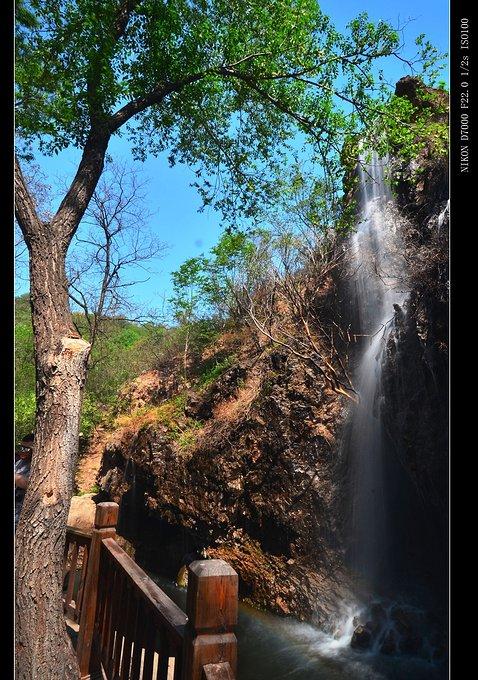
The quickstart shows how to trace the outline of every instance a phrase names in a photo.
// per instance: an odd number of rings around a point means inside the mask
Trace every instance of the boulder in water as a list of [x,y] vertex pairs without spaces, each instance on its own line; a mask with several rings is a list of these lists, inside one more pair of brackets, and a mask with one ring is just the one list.
[[371,604],[370,611],[370,615],[372,622],[381,626],[384,624],[387,619],[387,614],[383,606],[380,602],[376,602]]
[[372,641],[372,632],[365,626],[360,625],[355,628],[353,633],[350,645],[354,649],[364,650],[370,648]]

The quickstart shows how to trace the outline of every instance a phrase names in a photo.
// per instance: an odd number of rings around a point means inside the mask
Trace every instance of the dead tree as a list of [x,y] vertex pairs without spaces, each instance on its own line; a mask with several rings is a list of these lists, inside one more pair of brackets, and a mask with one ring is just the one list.
[[[146,282],[152,272],[150,263],[164,252],[165,247],[151,231],[149,223],[154,214],[144,208],[146,181],[140,179],[139,172],[119,161],[108,166],[93,195],[81,227],[75,236],[67,262],[70,298],[83,313],[88,329],[88,337],[91,348],[89,366],[93,365],[92,352],[100,336],[105,334],[108,320],[129,321],[140,323],[151,319],[152,312],[143,314],[132,301],[128,291],[137,284]],[[100,363],[102,357],[95,357],[94,364]],[[137,279],[141,274],[146,277]]]

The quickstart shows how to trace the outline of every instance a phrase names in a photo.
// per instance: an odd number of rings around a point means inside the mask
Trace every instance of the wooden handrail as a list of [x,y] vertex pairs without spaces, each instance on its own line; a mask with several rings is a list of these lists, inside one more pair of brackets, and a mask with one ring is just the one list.
[[113,539],[107,538],[102,541],[104,548],[120,567],[149,607],[152,615],[160,627],[166,627],[169,633],[176,638],[178,645],[182,643],[188,617],[154,582]]
[[84,541],[86,545],[91,543],[91,533],[86,532],[73,527],[67,527],[67,542],[75,538]]
[[183,612],[154,582],[115,541],[115,530],[119,507],[114,503],[99,503],[96,508],[95,525],[91,536],[77,529],[68,528],[65,552],[65,564],[70,563],[65,603],[71,596],[80,548],[83,556],[81,568],[81,591],[75,611],[80,614],[77,653],[82,680],[87,680],[98,673],[110,680],[172,680],[234,680],[236,676],[237,656],[237,643],[233,630],[237,620],[238,590],[238,575],[228,564],[221,560],[201,560],[188,565],[187,613]]
[[188,617],[183,654],[183,680],[203,680],[204,667],[211,664],[228,663],[235,678],[237,663],[237,641],[233,631],[237,622],[238,606],[238,575],[224,560],[202,560],[191,563],[188,568],[187,613]]
[[75,529],[68,528],[67,532],[64,556],[64,591],[63,596],[64,612],[66,616],[74,622],[78,623],[81,613],[81,608],[83,601],[84,589],[87,573],[88,560],[91,541],[91,535]]
[[88,567],[83,598],[86,603],[81,612],[79,632],[77,646],[77,654],[80,670],[80,678],[87,680],[90,676],[91,664],[98,665],[94,656],[95,652],[93,634],[94,630],[98,590],[98,577],[99,573],[101,541],[105,538],[115,537],[119,506],[115,503],[101,503],[96,506],[95,524],[92,534],[88,560]]

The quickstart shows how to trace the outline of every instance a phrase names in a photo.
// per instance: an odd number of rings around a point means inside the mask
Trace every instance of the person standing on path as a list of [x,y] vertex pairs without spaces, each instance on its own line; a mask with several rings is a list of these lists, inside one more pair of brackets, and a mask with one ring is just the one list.
[[15,532],[17,527],[22,506],[28,483],[30,472],[31,459],[33,450],[34,434],[28,434],[22,440],[15,461]]

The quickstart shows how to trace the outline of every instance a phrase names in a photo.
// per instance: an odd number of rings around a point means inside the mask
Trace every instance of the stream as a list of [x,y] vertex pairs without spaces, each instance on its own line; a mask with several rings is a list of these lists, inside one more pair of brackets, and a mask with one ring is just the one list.
[[[289,618],[282,618],[267,612],[260,611],[241,603],[239,607],[239,620],[235,631],[238,641],[238,680],[442,680],[447,677],[444,664],[436,664],[424,658],[385,656],[350,649],[350,635],[337,640],[312,626]],[[151,578],[184,610],[186,603],[186,588],[180,588],[170,581],[160,576],[150,573]]]

